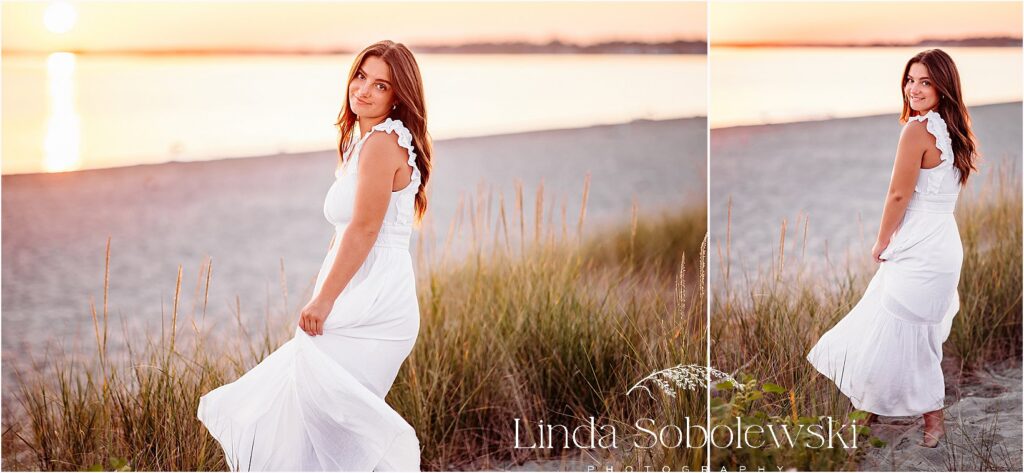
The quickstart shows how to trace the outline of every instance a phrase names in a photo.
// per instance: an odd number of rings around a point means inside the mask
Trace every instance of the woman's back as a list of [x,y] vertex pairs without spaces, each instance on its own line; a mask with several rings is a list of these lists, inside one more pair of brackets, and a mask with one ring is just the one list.
[[935,139],[935,146],[940,153],[939,162],[935,167],[921,168],[915,187],[915,193],[929,195],[955,195],[960,193],[960,173],[954,165],[954,154],[952,143],[946,123],[938,113],[930,110],[927,114],[910,117],[908,123],[914,121],[924,123],[928,131]]

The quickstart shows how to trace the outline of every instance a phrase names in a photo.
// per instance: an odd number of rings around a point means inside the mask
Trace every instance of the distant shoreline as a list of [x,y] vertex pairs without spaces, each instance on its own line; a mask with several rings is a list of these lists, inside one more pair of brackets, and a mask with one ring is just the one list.
[[[708,43],[702,40],[679,40],[651,42],[618,40],[591,44],[578,44],[555,39],[545,43],[520,41],[453,44],[431,44],[409,45],[414,52],[426,54],[474,54],[478,55],[541,54],[642,54],[687,54],[702,55],[707,53]],[[1024,39],[1017,37],[998,36],[954,39],[931,38],[913,42],[823,43],[744,42],[714,43],[710,47],[753,48],[857,48],[882,47],[1024,47]],[[354,54],[356,50],[344,48],[326,48],[314,50],[287,49],[277,50],[212,49],[183,49],[137,50],[130,49],[82,50],[69,49],[64,51],[81,55],[141,55],[145,56],[206,55],[321,55]],[[23,55],[48,54],[55,51],[23,50],[2,50],[3,55]]]
[[858,43],[806,43],[796,42],[792,43],[772,42],[747,42],[713,43],[711,47],[756,48],[855,48],[878,47],[1020,47],[1024,46],[1024,39],[1017,37],[998,36],[1000,37],[988,37],[953,39],[939,39],[935,38],[925,39],[915,42],[880,42]]
[[[653,42],[627,41],[611,41],[585,45],[554,40],[546,43],[536,43],[521,41],[491,43],[487,42],[449,45],[437,44],[410,45],[410,49],[417,53],[432,54],[693,54],[704,55],[707,50],[707,42],[700,40],[680,40]],[[300,50],[296,49],[278,50],[210,49],[172,49],[152,50],[114,49],[104,50],[78,50],[70,49],[65,51],[83,55],[285,55],[317,55],[356,54],[356,50],[344,48],[326,48],[315,50]],[[51,51],[11,50],[4,50],[2,54],[46,54]]]

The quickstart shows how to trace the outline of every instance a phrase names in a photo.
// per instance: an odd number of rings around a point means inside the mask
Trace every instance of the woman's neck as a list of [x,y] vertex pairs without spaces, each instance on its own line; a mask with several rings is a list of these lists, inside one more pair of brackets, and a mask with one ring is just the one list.
[[357,121],[359,125],[360,133],[362,135],[364,135],[375,126],[380,123],[386,120],[387,116],[383,116],[381,117],[370,117],[372,118],[357,117]]

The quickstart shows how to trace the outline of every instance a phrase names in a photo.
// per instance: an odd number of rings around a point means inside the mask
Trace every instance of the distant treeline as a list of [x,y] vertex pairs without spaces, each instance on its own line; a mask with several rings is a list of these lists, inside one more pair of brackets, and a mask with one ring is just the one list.
[[984,37],[953,39],[930,38],[914,42],[880,42],[858,43],[769,43],[762,42],[752,43],[729,43],[715,44],[715,46],[746,47],[937,47],[1022,47],[1022,38],[1016,37],[998,36],[996,37]]
[[[566,43],[556,39],[546,43],[508,42],[469,43],[449,45],[410,45],[411,49],[418,53],[471,54],[706,54],[707,42],[680,40],[661,42],[613,41],[587,45]],[[67,51],[77,54],[104,55],[197,55],[240,54],[265,55],[269,54],[292,55],[351,54],[358,51],[344,48],[298,49],[265,50],[261,49],[176,49],[154,50],[80,50],[72,49]],[[4,50],[4,54],[32,54],[33,51]]]
[[1022,38],[1004,37],[973,38],[959,39],[948,39],[944,40],[938,39],[926,39],[919,42],[913,46],[949,46],[972,47],[1022,47]]
[[410,47],[417,52],[455,54],[705,54],[707,45],[705,41],[695,41],[679,40],[663,42],[614,41],[585,45],[562,42],[558,39],[546,43],[514,42],[503,42],[469,43],[453,45],[414,45]]
[[[564,42],[556,39],[545,43],[534,43],[522,41],[506,42],[487,42],[440,45],[423,44],[410,46],[416,53],[468,54],[706,54],[707,46],[706,41],[680,40],[657,42],[623,41],[611,41],[585,45]],[[925,39],[915,42],[823,43],[782,43],[760,42],[736,43],[716,43],[715,46],[742,47],[1022,47],[1022,38],[998,36],[955,39]],[[249,54],[259,55],[276,54],[287,55],[354,54],[354,50],[342,48],[326,48],[322,49],[290,50],[186,49],[151,50],[67,50],[77,54],[106,55],[194,55]],[[31,54],[35,51],[4,50],[3,54]]]

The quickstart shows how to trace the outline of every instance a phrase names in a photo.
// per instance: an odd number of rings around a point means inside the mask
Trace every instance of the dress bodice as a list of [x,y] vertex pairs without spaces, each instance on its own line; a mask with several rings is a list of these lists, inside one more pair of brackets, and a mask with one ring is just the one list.
[[344,227],[352,220],[358,176],[358,164],[361,149],[366,141],[373,133],[380,132],[397,135],[399,146],[407,150],[408,158],[406,163],[413,168],[409,184],[405,188],[391,193],[390,201],[377,242],[379,246],[394,246],[408,248],[408,243],[411,235],[415,209],[415,197],[421,181],[421,175],[415,161],[417,156],[414,148],[412,135],[401,121],[388,118],[369,130],[344,153],[344,164],[335,171],[335,180],[328,191],[324,205],[324,215],[327,221],[336,227]]
[[917,121],[925,123],[927,131],[935,137],[935,146],[940,152],[940,162],[936,167],[925,169],[920,169],[913,194],[908,208],[943,213],[952,213],[961,188],[959,171],[954,165],[954,154],[951,140],[946,123],[938,113],[933,110],[923,115],[913,116],[908,119],[908,124],[912,121]]

